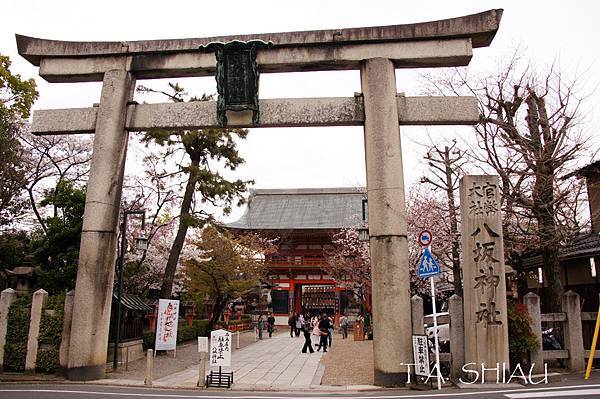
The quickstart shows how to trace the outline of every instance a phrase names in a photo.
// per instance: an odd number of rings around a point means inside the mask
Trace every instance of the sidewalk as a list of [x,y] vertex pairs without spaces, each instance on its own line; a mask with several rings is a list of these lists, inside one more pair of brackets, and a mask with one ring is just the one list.
[[[319,363],[324,353],[320,352],[304,354],[300,352],[304,342],[303,337],[293,338],[286,334],[279,334],[270,339],[266,338],[236,352],[232,352],[232,367],[223,369],[223,371],[234,371],[234,382],[233,389],[246,390],[298,389],[304,389],[319,386],[323,370]],[[162,386],[195,387],[198,379],[198,366],[195,365],[182,372],[178,373],[156,380],[155,386]],[[207,374],[211,370],[207,363]],[[218,367],[211,369],[218,372]]]
[[[177,352],[175,358],[173,352],[164,353],[154,358],[154,368],[153,373],[154,381],[172,374],[186,370],[193,366],[198,367],[199,357],[196,340],[177,345]],[[115,372],[110,368],[107,369],[106,379],[115,380],[126,380],[130,383],[137,381],[143,382],[145,378],[146,368],[146,359],[145,357],[129,363],[126,372],[124,364],[120,366],[119,370]],[[248,346],[254,344],[255,334],[253,330],[240,333],[240,349]],[[236,333],[232,333],[232,354],[236,354],[236,344],[237,338]]]

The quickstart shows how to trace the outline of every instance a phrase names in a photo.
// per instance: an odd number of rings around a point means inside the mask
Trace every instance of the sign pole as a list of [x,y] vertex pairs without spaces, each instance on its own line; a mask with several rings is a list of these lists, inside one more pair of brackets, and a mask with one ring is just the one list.
[[589,377],[592,369],[594,358],[595,360],[595,352],[599,333],[600,329],[600,308],[599,306],[598,313],[593,338],[592,345],[590,349],[590,353],[584,379],[587,380]]
[[437,387],[439,391],[441,388],[441,375],[439,355],[439,350],[437,320],[437,314],[435,298],[435,289],[434,276],[430,277],[431,292],[432,306],[433,310],[434,342],[434,347],[436,362],[436,367]]
[[435,286],[434,277],[440,273],[440,269],[431,252],[430,248],[433,236],[430,230],[422,230],[418,236],[418,242],[423,248],[423,254],[419,265],[418,272],[419,277],[424,279],[430,277],[432,307],[433,313],[433,320],[434,348],[436,360],[435,364],[438,390],[441,390],[441,374],[439,356],[438,327],[437,329],[437,312],[435,298]]

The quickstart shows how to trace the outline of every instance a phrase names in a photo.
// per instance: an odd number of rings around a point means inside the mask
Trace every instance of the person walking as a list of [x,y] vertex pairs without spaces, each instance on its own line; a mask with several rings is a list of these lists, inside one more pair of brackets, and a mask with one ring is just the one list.
[[257,327],[259,340],[262,340],[262,334],[264,327],[264,320],[262,315],[259,315],[259,317],[257,323]]
[[304,318],[302,314],[299,314],[296,319],[296,323],[295,328],[296,326],[296,332],[295,330],[296,337],[298,337],[300,336],[300,332],[302,331],[304,323]]
[[330,316],[327,317],[330,326],[328,329],[328,344],[331,349],[334,329],[334,322],[332,317]]
[[291,313],[288,320],[288,325],[290,328],[290,337],[294,337],[294,333],[296,328],[296,318],[295,313]]
[[340,326],[342,334],[342,338],[345,339],[348,337],[348,319],[346,315],[347,314],[343,314],[340,320]]
[[302,349],[302,353],[306,353],[308,349],[309,353],[314,353],[314,348],[313,350],[311,339],[312,333],[312,329],[308,323],[305,323],[302,328],[303,333],[305,340],[305,341],[304,345]]
[[318,320],[314,317],[313,320],[311,324],[312,333],[311,334],[312,343],[315,347],[319,348],[320,342],[320,333],[321,335],[318,325]]
[[321,319],[318,325],[318,329],[320,330],[320,341],[319,346],[316,351],[318,351],[323,348],[323,352],[326,353],[327,349],[329,330],[331,327],[331,325],[328,318],[326,314],[323,314]]
[[275,319],[272,313],[269,312],[269,316],[267,319],[267,324],[268,322],[267,329],[268,327],[269,338],[272,338],[272,336],[275,326]]

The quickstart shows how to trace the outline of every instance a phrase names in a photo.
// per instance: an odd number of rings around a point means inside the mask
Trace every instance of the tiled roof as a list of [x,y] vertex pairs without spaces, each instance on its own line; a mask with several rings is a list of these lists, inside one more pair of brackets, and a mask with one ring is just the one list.
[[244,214],[240,219],[225,226],[232,229],[270,230],[309,229],[335,229],[360,225],[362,218],[362,201],[365,196],[363,188],[311,188],[289,189],[272,189],[254,190],[251,194],[251,198]]
[[[141,311],[145,312],[151,308],[144,303],[142,299],[134,295],[128,294],[122,294],[121,298],[121,302],[122,306],[125,310],[130,310]],[[117,303],[118,299],[116,293],[113,293],[113,301]]]
[[[559,249],[559,258],[561,261],[565,260],[595,256],[600,255],[600,233],[589,233],[580,236],[567,245],[563,246]],[[523,259],[523,266],[526,268],[538,267],[542,265],[542,255],[538,255]]]

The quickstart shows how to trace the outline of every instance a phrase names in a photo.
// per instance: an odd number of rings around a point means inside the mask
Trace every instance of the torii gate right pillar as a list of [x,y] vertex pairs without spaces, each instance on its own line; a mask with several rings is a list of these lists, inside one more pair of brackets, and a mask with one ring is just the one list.
[[361,82],[363,94],[365,119],[364,131],[367,183],[372,284],[374,351],[374,385],[393,386],[404,385],[407,380],[407,364],[412,364],[410,294],[406,216],[402,159],[394,66],[391,60],[382,58],[364,60],[361,70]]

